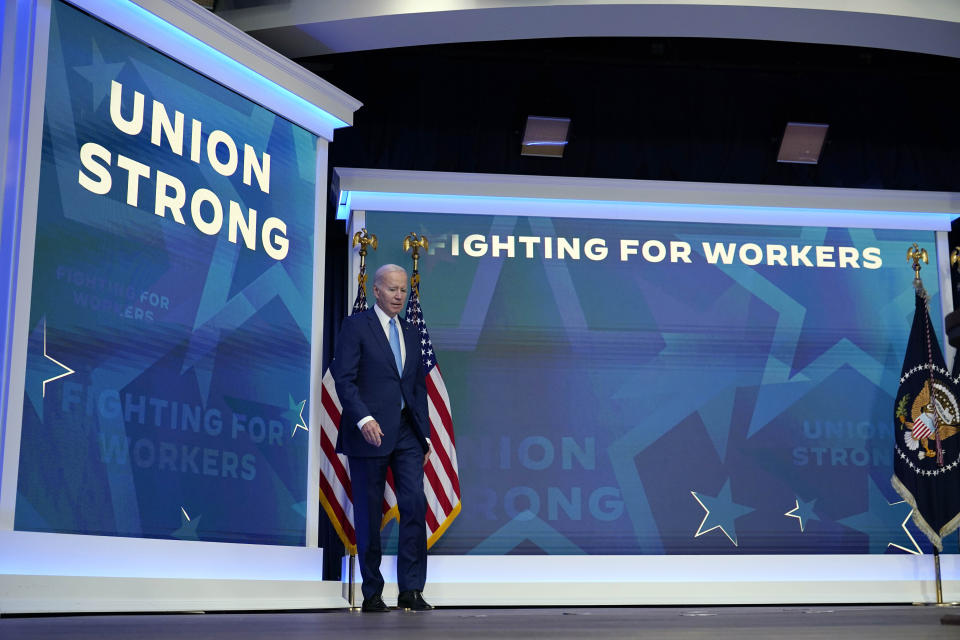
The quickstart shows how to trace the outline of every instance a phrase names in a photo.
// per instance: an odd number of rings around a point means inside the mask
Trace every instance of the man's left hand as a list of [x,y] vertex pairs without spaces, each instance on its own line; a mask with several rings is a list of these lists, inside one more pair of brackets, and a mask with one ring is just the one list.
[[423,466],[426,466],[428,462],[433,451],[432,444],[429,438],[425,440],[428,448],[424,455]]

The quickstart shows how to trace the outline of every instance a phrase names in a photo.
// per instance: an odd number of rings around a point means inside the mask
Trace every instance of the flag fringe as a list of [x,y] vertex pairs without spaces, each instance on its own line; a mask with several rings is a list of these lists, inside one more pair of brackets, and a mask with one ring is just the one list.
[[325,512],[326,512],[332,525],[337,533],[346,551],[351,555],[356,555],[357,549],[355,544],[351,544],[342,526],[333,509],[327,500],[326,496],[320,490],[320,500]]
[[461,503],[459,500],[444,521],[438,528],[429,538],[427,542],[427,548],[430,549],[433,545],[446,531],[460,513],[461,509]]
[[396,519],[399,523],[399,512],[398,505],[394,504],[387,512],[383,514],[380,528],[382,529],[385,528],[390,521]]
[[[912,511],[911,518],[914,523],[935,547],[939,551],[943,551],[942,537],[936,533],[923,517],[917,507],[916,501],[914,497],[910,492],[894,474],[891,478],[891,485],[901,498],[912,507]],[[955,519],[944,528],[948,527],[955,521],[960,521],[960,515]]]
[[958,513],[942,528],[940,534],[942,539],[943,538],[949,535],[954,531],[960,528],[960,513]]
[[[461,509],[461,502],[459,501],[451,510],[449,514],[428,539],[427,544],[428,551],[432,547],[437,540],[443,535],[460,513]],[[383,515],[381,525],[381,529],[387,526],[391,520],[395,519],[399,521],[399,512],[398,508],[395,504],[388,512]]]

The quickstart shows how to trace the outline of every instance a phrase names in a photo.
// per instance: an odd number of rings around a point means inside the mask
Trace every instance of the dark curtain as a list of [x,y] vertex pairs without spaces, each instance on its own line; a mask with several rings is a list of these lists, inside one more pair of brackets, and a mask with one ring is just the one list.
[[[837,46],[747,41],[622,39],[568,39],[419,47],[310,58],[298,61],[363,102],[352,127],[338,131],[331,147],[331,166],[665,180],[950,191],[960,190],[960,129],[953,96],[960,73],[960,60],[932,56]],[[520,143],[526,115],[571,117],[570,142],[562,159],[521,157]],[[777,164],[776,154],[787,121],[827,123],[831,126],[819,165]]]

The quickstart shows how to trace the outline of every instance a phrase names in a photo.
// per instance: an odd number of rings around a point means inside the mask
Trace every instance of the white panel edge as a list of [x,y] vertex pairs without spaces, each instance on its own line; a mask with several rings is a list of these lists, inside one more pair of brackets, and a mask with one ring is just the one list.
[[310,356],[308,447],[306,546],[317,547],[319,536],[319,520],[320,442],[319,431],[322,409],[320,387],[322,377],[324,306],[324,293],[326,286],[325,266],[326,234],[326,210],[328,142],[318,137],[316,154],[314,212],[314,233],[312,306]]
[[14,523],[26,370],[27,351],[37,217],[42,129],[45,97],[50,18],[50,0],[37,0],[30,86],[28,117],[25,128],[26,138],[26,149],[22,180],[22,192],[20,212],[20,240],[15,298],[15,309],[8,392],[7,421],[3,435],[4,439],[2,469],[0,480],[0,534],[13,529]]
[[0,614],[110,612],[190,612],[199,611],[320,609],[345,608],[348,603],[342,598],[340,582],[277,580],[228,580],[206,579],[180,580],[175,579],[71,577],[0,574]]
[[803,208],[938,213],[960,215],[960,193],[946,192],[890,190],[670,181],[661,181],[499,174],[480,174],[359,169],[336,167],[341,192],[351,191],[354,198],[358,193],[477,196],[608,202],[648,202],[678,204],[699,204],[771,207],[782,209]]

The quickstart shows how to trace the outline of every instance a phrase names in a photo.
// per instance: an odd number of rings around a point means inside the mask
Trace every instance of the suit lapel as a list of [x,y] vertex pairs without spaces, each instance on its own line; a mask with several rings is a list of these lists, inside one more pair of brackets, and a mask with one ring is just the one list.
[[405,349],[404,374],[417,362],[413,359],[420,357],[419,338],[413,339],[419,334],[404,320],[399,323],[402,328],[402,335],[405,345]]

